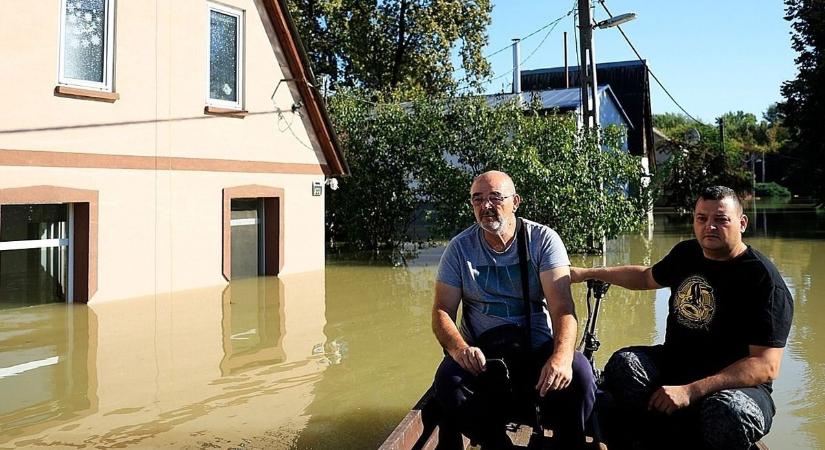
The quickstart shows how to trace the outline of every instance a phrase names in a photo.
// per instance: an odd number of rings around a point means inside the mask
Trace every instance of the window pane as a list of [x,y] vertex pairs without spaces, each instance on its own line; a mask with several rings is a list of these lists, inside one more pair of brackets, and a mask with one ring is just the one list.
[[106,19],[104,5],[106,0],[65,0],[65,21],[63,25],[64,39],[64,76],[68,78],[97,82],[104,82],[104,67]]
[[5,242],[11,241],[67,238],[67,226],[68,208],[66,204],[43,204],[41,205],[3,205],[0,209],[0,241]]
[[65,245],[60,247],[0,251],[0,308],[15,307],[65,301],[66,297],[68,262],[68,249]]
[[231,276],[232,280],[248,277],[257,277],[262,271],[262,266],[260,265],[261,237],[260,231],[261,225],[259,221],[261,203],[260,199],[232,199],[231,204],[231,221],[252,219],[252,221],[231,226]]
[[237,70],[238,66],[237,43],[238,17],[212,10],[211,14],[210,37],[210,98],[214,99],[234,102],[238,102],[237,83]]

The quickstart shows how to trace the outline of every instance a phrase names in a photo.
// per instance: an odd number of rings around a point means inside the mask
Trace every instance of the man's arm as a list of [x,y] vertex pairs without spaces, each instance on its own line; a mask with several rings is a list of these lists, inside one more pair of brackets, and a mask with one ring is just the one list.
[[648,408],[669,414],[715,392],[726,389],[756,386],[763,383],[775,380],[778,376],[784,348],[778,348],[750,345],[748,356],[737,361],[715,374],[710,376],[682,386],[664,386],[655,391],[648,402]]
[[584,281],[588,279],[596,279],[632,290],[646,290],[663,288],[654,279],[652,273],[652,268],[647,266],[631,265],[624,265],[624,266],[589,268],[570,267],[571,282],[576,283]]
[[542,397],[550,390],[558,390],[566,388],[572,380],[572,367],[577,331],[577,321],[570,286],[570,273],[567,265],[540,272],[540,280],[543,292],[547,302],[553,328],[554,338],[554,351],[543,367],[536,388]]
[[436,281],[435,296],[432,312],[432,329],[438,341],[451,357],[464,369],[476,375],[485,370],[486,360],[480,349],[476,347],[470,347],[460,334],[455,323],[458,307],[461,300],[461,289],[442,282]]

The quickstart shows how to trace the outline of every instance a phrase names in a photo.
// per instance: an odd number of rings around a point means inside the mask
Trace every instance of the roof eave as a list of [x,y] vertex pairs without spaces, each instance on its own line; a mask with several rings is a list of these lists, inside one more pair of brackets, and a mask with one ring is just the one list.
[[324,102],[317,91],[315,79],[311,69],[310,61],[284,0],[264,0],[265,8],[281,46],[293,78],[296,82],[297,88],[304,101],[306,111],[317,137],[323,153],[326,158],[329,176],[346,176],[351,174],[342,152],[342,148],[334,129]]

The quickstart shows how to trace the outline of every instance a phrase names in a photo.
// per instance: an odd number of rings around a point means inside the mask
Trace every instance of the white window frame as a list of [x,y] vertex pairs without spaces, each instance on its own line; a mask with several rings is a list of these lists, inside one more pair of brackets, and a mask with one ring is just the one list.
[[113,74],[114,64],[114,36],[115,0],[104,0],[104,12],[106,23],[103,40],[104,50],[104,61],[103,82],[94,82],[86,80],[71,78],[64,76],[65,58],[65,39],[66,3],[73,0],[60,0],[59,28],[59,43],[58,84],[63,85],[107,92],[114,92]]
[[[239,9],[213,2],[208,2],[206,18],[207,41],[206,50],[206,91],[205,96],[207,105],[217,107],[239,110],[243,110],[244,92],[245,85],[244,80],[244,64],[245,60],[244,47],[244,32],[245,12]],[[237,65],[236,69],[237,91],[237,101],[235,102],[211,98],[210,85],[211,87],[211,15],[212,11],[237,17],[236,44]]]

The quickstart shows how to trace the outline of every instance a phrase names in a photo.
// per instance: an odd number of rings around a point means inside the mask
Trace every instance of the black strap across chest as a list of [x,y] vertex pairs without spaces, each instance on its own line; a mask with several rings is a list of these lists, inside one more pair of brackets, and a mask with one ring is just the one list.
[[527,237],[526,228],[522,219],[517,217],[517,229],[518,227],[517,246],[522,288],[522,293],[525,317],[525,325],[524,348],[528,350],[532,349],[531,328],[532,310],[530,301],[528,264],[527,251]]

